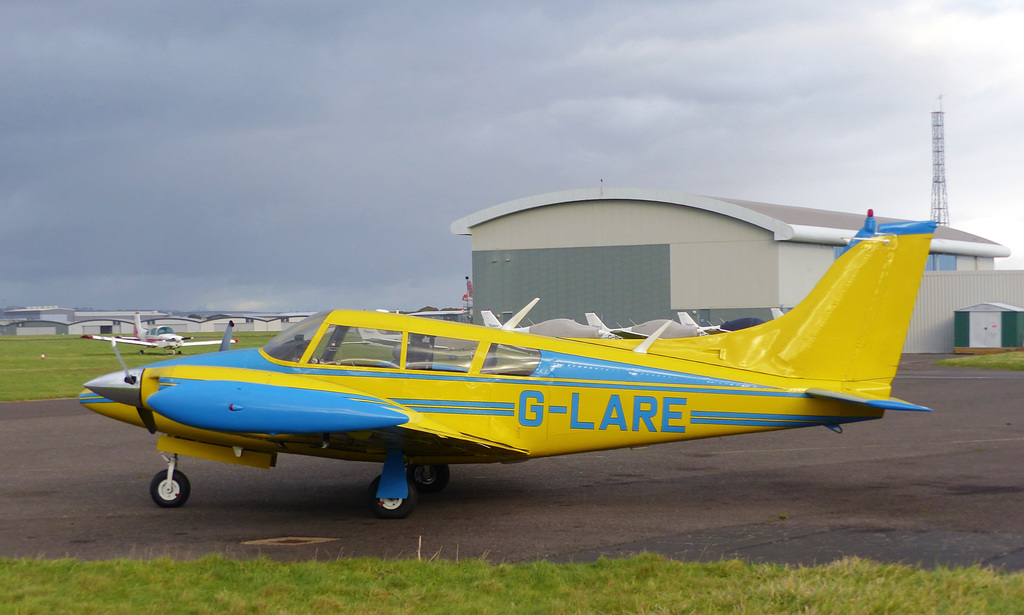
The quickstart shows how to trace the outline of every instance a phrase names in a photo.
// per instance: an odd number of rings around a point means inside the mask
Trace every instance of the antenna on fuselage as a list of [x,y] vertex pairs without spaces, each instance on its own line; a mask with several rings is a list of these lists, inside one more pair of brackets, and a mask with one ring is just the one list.
[[537,303],[540,301],[540,297],[535,298],[525,306],[516,314],[513,316],[506,322],[502,324],[502,328],[506,330],[513,330]]

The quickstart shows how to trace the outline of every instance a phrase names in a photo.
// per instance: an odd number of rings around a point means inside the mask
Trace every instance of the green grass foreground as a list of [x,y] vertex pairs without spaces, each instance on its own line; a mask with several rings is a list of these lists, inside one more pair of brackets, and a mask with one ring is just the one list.
[[937,361],[935,365],[958,367],[1003,370],[1024,371],[1024,352],[1015,351],[995,354],[975,355],[968,355]]
[[483,613],[823,613],[846,614],[875,613],[1021,613],[1024,609],[1024,573],[1001,573],[982,567],[931,570],[848,559],[815,568],[792,568],[775,565],[751,565],[736,561],[700,564],[671,561],[652,554],[627,559],[603,560],[589,564],[552,564],[544,562],[494,565],[481,561],[436,561],[352,559],[327,562],[281,563],[265,559],[239,561],[212,556],[181,562],[171,560],[86,562],[75,560],[0,560],[0,613],[197,613],[414,613],[418,614]]
[[[103,374],[121,369],[110,343],[63,335],[43,336],[0,336],[0,402],[76,397],[83,388],[83,383]],[[145,354],[140,354],[137,346],[122,344],[117,347],[129,368],[134,368],[170,358],[169,353],[155,349],[147,349]],[[239,341],[232,348],[260,347],[273,337],[274,333],[239,333],[233,336]],[[190,355],[216,351],[218,346],[198,346],[184,349],[184,355]],[[220,340],[223,334],[195,334],[196,340]]]

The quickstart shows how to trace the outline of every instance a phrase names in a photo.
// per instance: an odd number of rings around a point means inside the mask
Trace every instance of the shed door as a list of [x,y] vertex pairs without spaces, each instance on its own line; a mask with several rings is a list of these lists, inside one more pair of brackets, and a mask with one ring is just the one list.
[[972,312],[970,315],[970,324],[969,347],[976,348],[996,348],[1001,346],[1001,312]]

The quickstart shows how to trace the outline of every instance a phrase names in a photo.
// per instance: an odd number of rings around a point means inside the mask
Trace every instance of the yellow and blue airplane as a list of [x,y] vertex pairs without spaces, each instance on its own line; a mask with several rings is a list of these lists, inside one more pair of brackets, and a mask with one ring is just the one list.
[[886,410],[929,410],[889,397],[935,225],[931,222],[876,224],[870,211],[864,226],[807,297],[787,314],[764,324],[720,335],[677,339],[565,339],[387,313],[338,310],[318,313],[286,330],[259,349],[233,350],[167,360],[142,368],[111,373],[88,382],[79,401],[97,413],[161,433],[156,444],[169,463],[151,481],[150,494],[160,507],[179,507],[189,498],[189,481],[177,467],[179,454],[268,469],[285,453],[382,463],[382,473],[369,487],[371,512],[382,518],[404,518],[416,507],[417,492],[439,491],[448,483],[451,464],[511,462],[540,457],[809,426],[841,429],[844,424],[881,418]]

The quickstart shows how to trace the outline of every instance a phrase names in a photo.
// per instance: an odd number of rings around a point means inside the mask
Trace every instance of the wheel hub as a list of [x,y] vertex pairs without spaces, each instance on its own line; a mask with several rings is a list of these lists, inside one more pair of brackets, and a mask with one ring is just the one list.
[[180,490],[179,485],[173,481],[164,480],[160,484],[158,489],[161,496],[168,500],[172,500],[179,496]]

